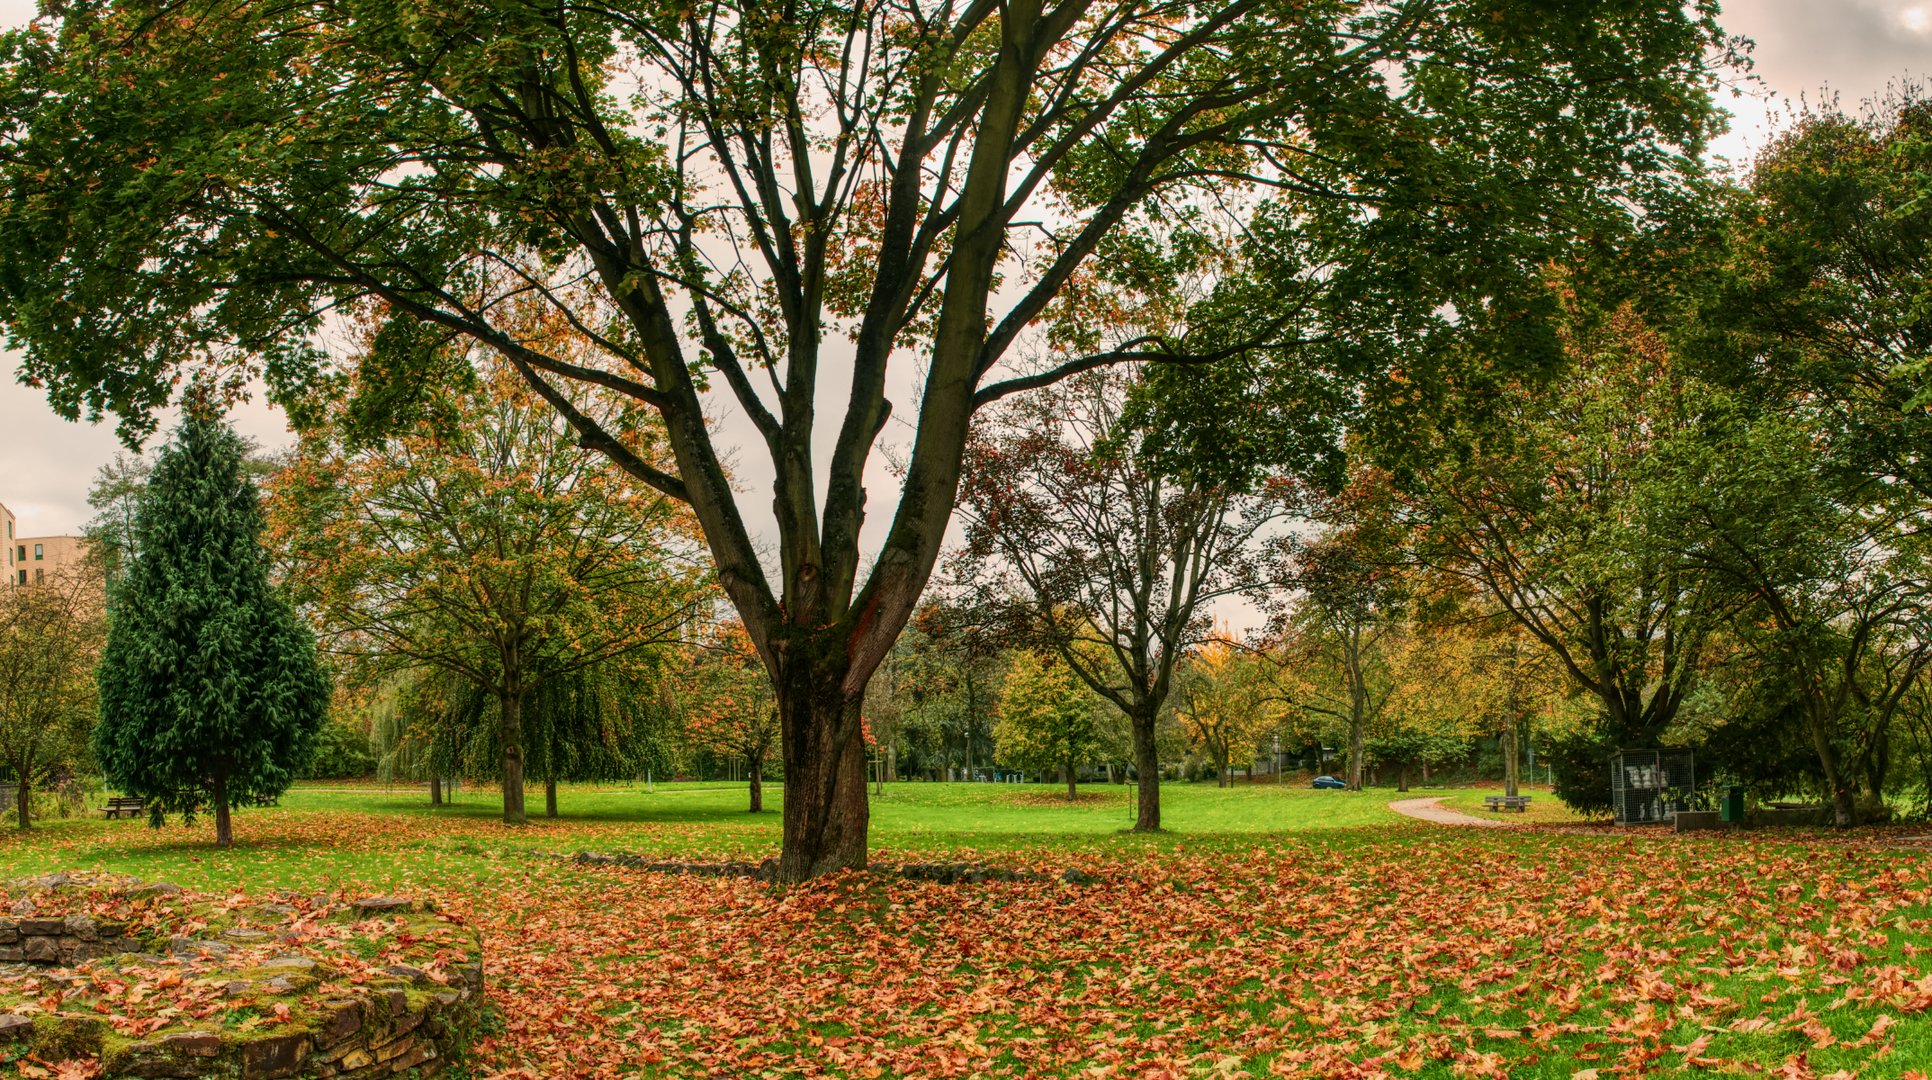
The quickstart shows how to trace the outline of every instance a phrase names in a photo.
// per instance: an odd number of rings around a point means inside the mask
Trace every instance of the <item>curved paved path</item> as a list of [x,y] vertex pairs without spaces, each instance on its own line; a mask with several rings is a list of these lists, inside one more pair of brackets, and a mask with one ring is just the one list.
[[1512,827],[1517,823],[1489,818],[1478,817],[1443,807],[1443,797],[1427,797],[1392,801],[1388,807],[1396,813],[1437,824],[1460,826],[1491,827]]

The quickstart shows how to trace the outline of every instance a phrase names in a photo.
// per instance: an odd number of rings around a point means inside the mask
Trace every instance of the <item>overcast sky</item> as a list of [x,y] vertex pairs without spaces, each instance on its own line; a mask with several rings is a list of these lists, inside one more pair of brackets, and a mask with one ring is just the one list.
[[[1849,104],[1870,98],[1907,73],[1932,78],[1932,0],[1730,0],[1723,20],[1729,31],[1755,40],[1755,71],[1769,97],[1726,102],[1737,115],[1733,130],[1713,149],[1741,164],[1775,127],[1785,101],[1834,93]],[[16,357],[10,352],[0,357],[6,371],[0,381],[0,500],[16,513],[22,536],[75,533],[90,515],[84,498],[92,477],[120,448],[110,422],[96,425],[63,421],[51,411],[41,393],[15,382]],[[282,446],[290,440],[280,415],[258,401],[240,407],[233,416],[239,428],[267,448]],[[32,16],[31,0],[0,0],[0,24],[19,25]]]

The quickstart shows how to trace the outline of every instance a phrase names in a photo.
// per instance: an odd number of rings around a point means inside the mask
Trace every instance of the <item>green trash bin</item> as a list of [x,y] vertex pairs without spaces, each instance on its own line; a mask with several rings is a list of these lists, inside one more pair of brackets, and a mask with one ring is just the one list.
[[1744,816],[1744,798],[1742,786],[1733,784],[1725,787],[1720,806],[1720,820],[1729,823],[1737,823],[1742,821]]

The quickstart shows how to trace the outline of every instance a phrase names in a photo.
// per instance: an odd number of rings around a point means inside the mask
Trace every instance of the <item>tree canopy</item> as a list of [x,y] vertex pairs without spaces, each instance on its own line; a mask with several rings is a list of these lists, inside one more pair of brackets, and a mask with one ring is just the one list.
[[[354,408],[340,403],[308,434],[275,482],[271,532],[294,594],[304,602],[333,653],[375,675],[404,668],[438,668],[477,687],[493,700],[487,743],[500,751],[505,821],[521,821],[528,751],[547,783],[568,775],[639,726],[611,701],[610,681],[683,640],[689,621],[711,602],[691,523],[680,507],[585,449],[524,382],[502,363],[490,362],[431,396],[415,425],[379,444],[359,439]],[[576,751],[566,733],[579,728]]]
[[[1712,62],[1728,52],[1711,0],[1451,0],[1018,2],[612,4],[542,7],[502,0],[438,7],[353,0],[238,5],[221,0],[76,0],[0,40],[0,107],[8,141],[0,215],[0,318],[25,351],[24,368],[68,414],[112,411],[141,433],[184,369],[231,391],[259,372],[295,414],[337,384],[329,331],[342,312],[375,319],[370,414],[400,413],[447,376],[452,338],[494,351],[595,450],[696,514],[727,592],[776,680],[789,781],[783,874],[791,879],[865,861],[861,710],[865,684],[912,613],[941,550],[973,412],[1073,372],[1122,361],[1205,365],[1208,378],[1260,393],[1280,438],[1249,436],[1229,446],[1291,445],[1322,457],[1312,414],[1357,399],[1343,385],[1382,355],[1373,344],[1491,324],[1538,338],[1523,272],[1620,223],[1695,152],[1712,123]],[[868,465],[892,414],[910,421],[896,503],[869,497]],[[525,298],[548,306],[592,355],[562,355],[519,331],[505,313]],[[625,423],[581,407],[593,389],[661,418],[670,460],[643,453]],[[773,497],[742,500],[732,486],[723,430],[751,430]],[[755,542],[768,504],[775,542],[768,562]],[[1403,415],[1401,395],[1373,396],[1383,416]]]
[[316,732],[327,717],[331,686],[316,656],[314,637],[271,583],[257,490],[244,471],[244,443],[203,407],[191,410],[156,461],[134,519],[134,558],[112,591],[113,613],[98,671],[101,717],[92,746],[109,784],[146,800],[152,821],[213,809],[219,847],[232,845],[231,807],[277,798],[306,764]]

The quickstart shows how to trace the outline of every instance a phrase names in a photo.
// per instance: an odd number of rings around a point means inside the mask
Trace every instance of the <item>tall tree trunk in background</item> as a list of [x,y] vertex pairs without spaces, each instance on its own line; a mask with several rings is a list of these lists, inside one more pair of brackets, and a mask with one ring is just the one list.
[[778,695],[786,787],[783,805],[783,845],[779,868],[779,879],[794,882],[841,869],[861,869],[866,865],[869,810],[866,788],[866,755],[861,726],[862,687],[848,696],[843,686],[850,669],[842,639],[795,637],[780,675]]
[[967,700],[965,718],[963,725],[964,753],[965,766],[963,780],[970,782],[974,780],[972,738],[976,723],[977,709],[975,687],[971,664],[966,666],[965,685]]
[[553,819],[558,818],[558,798],[557,781],[553,778],[546,778],[545,785],[546,810],[545,817]]
[[20,830],[30,829],[31,782],[31,766],[23,763],[17,763],[14,767],[17,778],[15,798],[16,798],[17,825]]
[[1845,777],[1838,753],[1831,739],[1831,717],[1826,715],[1822,706],[1815,705],[1805,711],[1809,730],[1832,807],[1834,823],[1837,827],[1847,827],[1855,824],[1856,806],[1850,784]]
[[749,804],[748,812],[754,814],[763,812],[763,785],[762,772],[764,752],[760,751],[753,754],[748,754]]
[[1409,792],[1408,769],[1406,762],[1397,764],[1398,789],[1399,794]]
[[1077,774],[1074,760],[1070,754],[1065,765],[1065,776],[1067,788],[1067,798],[1069,802],[1077,801]]
[[1519,761],[1518,730],[1521,720],[1521,712],[1518,700],[1518,681],[1519,653],[1517,636],[1511,632],[1507,651],[1509,681],[1506,694],[1503,739],[1505,794],[1513,797],[1519,794]]
[[1160,761],[1155,736],[1156,710],[1150,703],[1137,709],[1131,720],[1137,778],[1137,815],[1133,832],[1156,832],[1160,830]]
[[432,806],[443,806],[443,790],[441,777],[434,774],[430,780],[430,801]]
[[520,687],[510,687],[499,694],[502,756],[503,822],[507,824],[520,825],[526,823],[524,760],[520,709],[522,696]]
[[1347,782],[1348,790],[1362,791],[1365,760],[1365,732],[1368,715],[1367,695],[1361,661],[1360,630],[1351,630],[1347,638],[1346,657],[1350,697],[1349,761]]
[[1520,752],[1518,738],[1518,722],[1512,709],[1504,731],[1503,753],[1505,760],[1505,794],[1511,796],[1519,795]]
[[233,844],[232,824],[225,776],[216,776],[214,786],[213,799],[215,806],[216,832],[216,847],[223,849],[232,848]]

